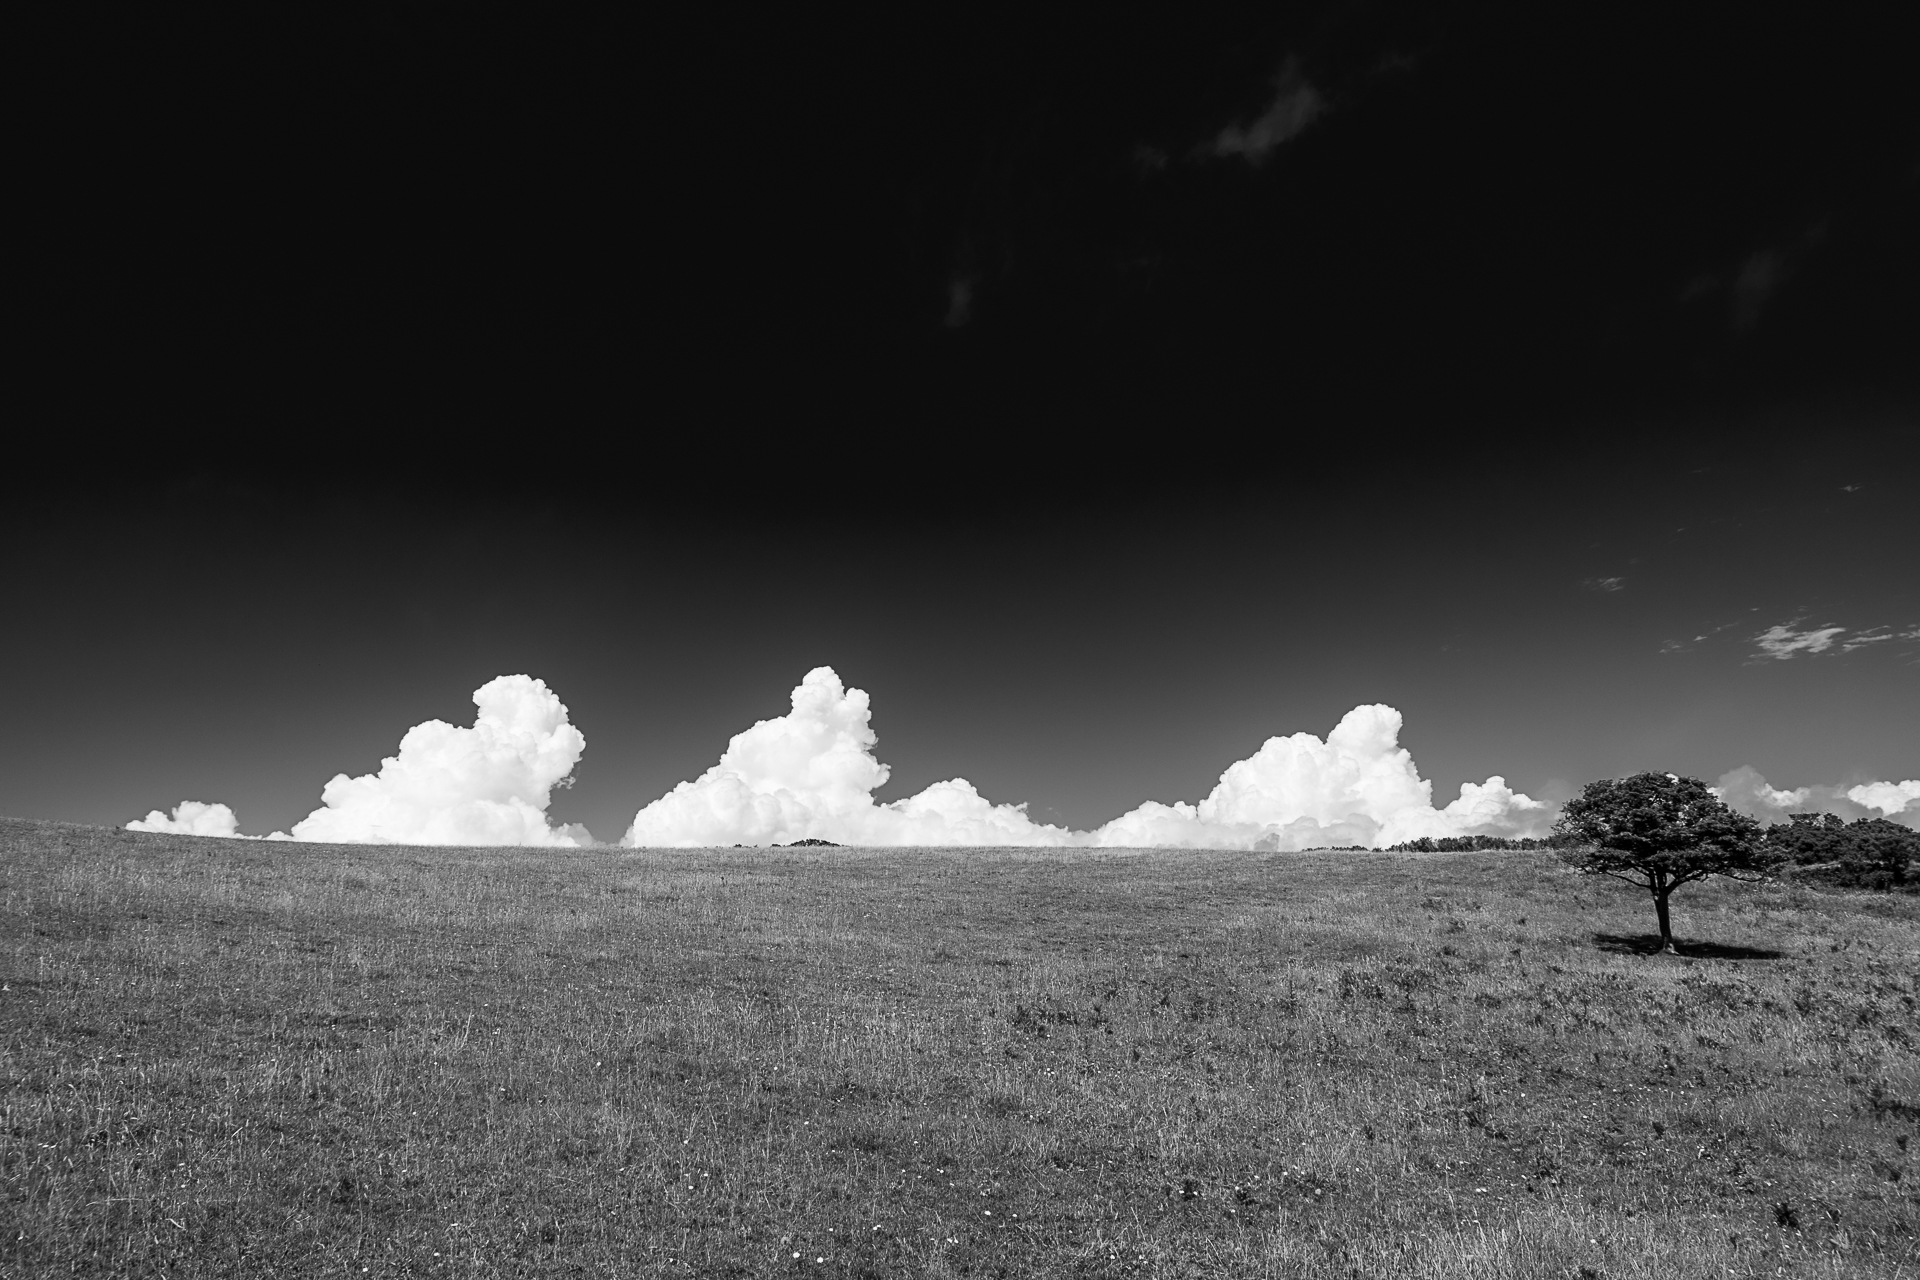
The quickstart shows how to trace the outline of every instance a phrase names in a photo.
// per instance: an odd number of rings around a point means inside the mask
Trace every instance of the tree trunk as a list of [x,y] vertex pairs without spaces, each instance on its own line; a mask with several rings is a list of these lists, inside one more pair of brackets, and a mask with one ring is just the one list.
[[1678,954],[1671,930],[1669,908],[1669,896],[1672,889],[1664,887],[1654,889],[1654,899],[1662,946],[1660,953],[1670,955]]

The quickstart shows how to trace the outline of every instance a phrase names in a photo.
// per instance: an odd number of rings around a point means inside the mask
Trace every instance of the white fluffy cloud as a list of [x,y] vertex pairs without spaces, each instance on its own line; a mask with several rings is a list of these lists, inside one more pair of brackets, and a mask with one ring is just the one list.
[[1403,716],[1393,707],[1377,704],[1353,708],[1323,741],[1309,732],[1270,738],[1254,755],[1229,766],[1212,792],[1197,805],[1147,803],[1101,827],[1094,836],[1108,846],[1145,844],[1282,849],[1348,845],[1386,846],[1417,838],[1482,834],[1519,837],[1544,835],[1553,818],[1552,806],[1512,791],[1500,776],[1462,786],[1460,796],[1442,809],[1432,807],[1430,782],[1421,778],[1409,752],[1397,743]]
[[1886,817],[1912,810],[1920,813],[1920,780],[1906,780],[1901,782],[1876,782],[1850,787],[1846,793],[1849,799],[1865,807],[1878,810]]
[[682,783],[638,812],[622,843],[639,846],[698,846],[785,843],[804,838],[828,839],[841,844],[1042,845],[1082,842],[1064,829],[1031,822],[1021,806],[991,805],[964,778],[934,784],[912,797],[885,805],[876,804],[870,794],[887,780],[889,769],[871,754],[877,738],[871,727],[868,694],[846,687],[830,666],[811,670],[792,694],[789,714],[761,721],[732,738],[720,761],[695,780]]
[[[322,790],[322,806],[278,838],[312,842],[567,846],[592,843],[584,827],[553,828],[545,815],[554,789],[563,785],[585,749],[584,735],[568,722],[567,709],[543,681],[523,675],[499,676],[472,694],[478,711],[473,727],[459,727],[436,720],[414,726],[402,737],[398,755],[384,759],[379,773],[354,777],[338,774]],[[129,829],[237,836],[235,814],[226,806],[184,802],[169,819],[157,810]]]
[[[1197,802],[1147,802],[1089,832],[1034,822],[1021,805],[993,804],[963,778],[939,782],[903,800],[882,804],[872,798],[890,772],[876,757],[869,696],[820,666],[793,689],[789,711],[736,734],[716,765],[641,809],[622,841],[626,845],[690,847],[782,843],[810,837],[857,845],[1173,846],[1281,850],[1353,845],[1381,847],[1423,837],[1545,835],[1558,807],[1517,793],[1499,776],[1461,785],[1459,796],[1440,808],[1399,737],[1404,722],[1397,709],[1379,704],[1356,707],[1323,739],[1304,732],[1270,738],[1253,754],[1228,766],[1208,795]],[[334,777],[322,791],[322,806],[277,839],[327,842],[563,846],[593,843],[583,826],[555,827],[546,816],[553,790],[565,786],[586,745],[558,697],[538,678],[502,675],[474,692],[477,716],[471,728],[432,721],[411,728],[377,774]],[[1920,780],[1776,788],[1749,766],[1722,775],[1715,790],[1736,810],[1776,823],[1793,811],[1819,810],[1851,818],[1880,815],[1920,827]],[[225,804],[188,801],[126,824],[130,830],[238,837],[236,814]]]
[[435,720],[412,727],[401,740],[398,756],[385,758],[378,775],[336,775],[322,791],[322,806],[292,828],[291,837],[302,841],[477,845],[569,846],[584,843],[578,830],[555,830],[545,817],[552,790],[566,779],[584,751],[584,735],[568,722],[567,708],[541,680],[522,675],[500,676],[473,692],[478,713],[471,729]]
[[1850,820],[1878,816],[1893,818],[1907,825],[1920,826],[1920,780],[1893,782],[1878,781],[1849,787],[1841,784],[1812,784],[1790,789],[1775,788],[1752,766],[1743,766],[1719,777],[1713,790],[1734,810],[1768,823],[1786,822],[1792,812],[1828,812]]
[[227,805],[188,800],[177,805],[170,816],[160,810],[151,810],[145,818],[128,822],[125,828],[136,831],[224,837],[239,837],[236,814]]
[[877,758],[867,693],[846,687],[830,667],[812,670],[793,692],[789,714],[761,721],[732,739],[717,765],[640,810],[622,843],[641,846],[699,846],[782,843],[808,837],[867,845],[1156,845],[1288,849],[1333,845],[1386,845],[1422,836],[1543,834],[1552,819],[1550,806],[1513,792],[1500,777],[1462,787],[1460,797],[1440,810],[1431,805],[1431,783],[1421,779],[1408,752],[1397,743],[1402,717],[1391,706],[1365,706],[1348,713],[1325,741],[1305,732],[1271,739],[1253,756],[1229,766],[1209,796],[1197,804],[1148,802],[1090,833],[1032,822],[1021,806],[992,804],[963,779],[938,783],[907,799],[879,805],[870,796],[889,776]]

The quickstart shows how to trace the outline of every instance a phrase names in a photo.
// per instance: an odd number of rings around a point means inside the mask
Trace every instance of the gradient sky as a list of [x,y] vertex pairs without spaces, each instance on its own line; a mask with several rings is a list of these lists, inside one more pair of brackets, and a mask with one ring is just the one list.
[[[249,833],[287,827],[336,772],[367,773],[422,719],[471,723],[470,691],[503,672],[539,675],[567,702],[588,750],[551,812],[614,839],[641,805],[699,771],[820,663],[871,694],[889,800],[956,774],[1040,820],[1089,828],[1144,800],[1196,799],[1270,734],[1325,732],[1356,703],[1390,702],[1440,800],[1495,772],[1537,797],[1649,767],[1711,777],[1750,763],[1777,786],[1920,777],[1920,331],[1920,111],[1891,39],[1852,29],[1521,27],[1490,6],[1302,5],[1251,25],[982,27],[737,32],[534,30],[404,8],[379,26],[344,17],[264,60],[199,64],[143,97],[102,76],[88,113],[60,119],[44,204],[50,272],[19,419],[30,426],[3,513],[1,656],[17,679],[0,720],[0,813],[114,824],[189,798],[232,804]],[[1840,629],[1776,657],[1760,640]]]

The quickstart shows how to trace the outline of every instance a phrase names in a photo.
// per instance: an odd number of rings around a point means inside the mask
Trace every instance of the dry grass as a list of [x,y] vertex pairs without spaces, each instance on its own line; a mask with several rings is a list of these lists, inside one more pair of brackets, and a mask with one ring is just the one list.
[[0,1275],[676,1276],[1659,1277],[1920,1275],[1918,901],[1727,885],[1676,896],[1676,928],[1693,959],[1632,954],[1653,923],[1647,901],[1534,854],[1252,854],[833,850],[541,851],[285,846],[0,821]]

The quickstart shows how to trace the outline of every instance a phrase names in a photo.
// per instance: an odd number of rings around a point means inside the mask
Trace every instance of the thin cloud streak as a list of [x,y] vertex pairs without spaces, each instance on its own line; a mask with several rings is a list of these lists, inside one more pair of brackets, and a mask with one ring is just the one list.
[[[1783,661],[1802,656],[1824,655],[1828,658],[1866,650],[1911,654],[1910,642],[1920,641],[1920,626],[1900,628],[1884,624],[1858,629],[1832,624],[1815,627],[1804,627],[1804,617],[1768,627],[1760,632],[1737,638],[1739,644],[1752,646],[1747,655],[1753,662]],[[1730,621],[1685,638],[1667,638],[1658,645],[1658,653],[1669,654],[1691,651],[1744,624]]]

